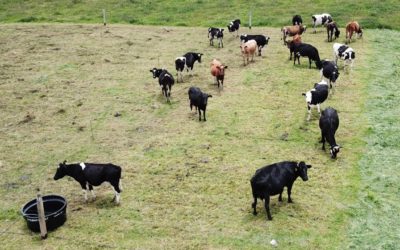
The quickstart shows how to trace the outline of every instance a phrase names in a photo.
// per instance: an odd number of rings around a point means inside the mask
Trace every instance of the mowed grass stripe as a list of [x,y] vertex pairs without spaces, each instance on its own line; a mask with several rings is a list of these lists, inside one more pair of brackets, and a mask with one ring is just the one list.
[[[318,119],[315,109],[310,123],[306,122],[306,104],[301,93],[309,90],[321,79],[318,69],[308,69],[308,60],[302,57],[300,66],[288,61],[289,51],[282,45],[279,29],[259,28],[250,31],[271,36],[270,44],[254,62],[244,68],[237,39],[226,33],[223,49],[209,47],[206,28],[194,28],[127,26],[121,25],[106,27],[91,25],[3,25],[1,32],[2,77],[0,105],[4,114],[1,121],[2,185],[0,192],[4,200],[1,228],[18,235],[5,233],[0,236],[7,248],[20,247],[21,242],[50,247],[79,247],[84,234],[89,247],[107,246],[125,248],[158,248],[162,246],[169,248],[256,248],[265,246],[274,237],[282,247],[304,248],[328,248],[345,240],[348,205],[354,202],[358,185],[357,164],[364,146],[361,135],[366,126],[361,113],[366,87],[361,78],[368,70],[369,40],[365,38],[351,45],[359,54],[353,72],[341,73],[336,93],[323,107],[331,106],[338,109],[341,122],[336,139],[344,148],[335,162],[331,160],[328,153],[320,150]],[[278,203],[277,197],[272,198],[271,209],[274,220],[268,223],[263,205],[259,203],[259,216],[251,215],[251,193],[249,181],[255,170],[264,165],[283,160],[304,160],[313,165],[307,182],[296,182],[293,192],[294,204]],[[94,203],[84,204],[79,184],[65,179],[56,182],[52,180],[57,163],[64,161],[112,162],[123,167],[123,183],[122,206],[115,207],[111,204],[112,190],[106,185],[97,188],[98,199]],[[51,237],[41,244],[35,235],[30,235],[18,213],[18,209],[35,195],[35,187],[40,187],[43,193],[63,194],[69,202],[67,224],[51,234],[61,238]],[[202,64],[196,63],[193,76],[184,75],[184,83],[176,83],[172,90],[172,104],[167,104],[162,96],[157,80],[153,79],[149,70],[154,67],[165,67],[175,75],[174,59],[189,51],[204,53]],[[208,100],[207,122],[198,122],[198,115],[189,109],[187,91],[190,86],[197,86],[214,96]],[[209,64],[214,56],[229,66],[223,91],[218,91],[209,72]],[[325,32],[315,34],[305,33],[303,40],[317,47],[322,58],[332,58],[332,43],[325,43]],[[35,118],[22,123],[28,113]],[[123,116],[113,117],[119,111]]]

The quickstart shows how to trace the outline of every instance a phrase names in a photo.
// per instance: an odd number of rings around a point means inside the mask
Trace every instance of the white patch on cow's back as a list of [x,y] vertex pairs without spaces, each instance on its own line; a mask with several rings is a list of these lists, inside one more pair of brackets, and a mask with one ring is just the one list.
[[82,169],[83,171],[86,167],[86,166],[82,161],[79,165],[80,165]]
[[187,59],[184,57],[177,57],[176,60],[186,61],[185,60]]
[[324,85],[328,85],[328,83],[324,80],[326,79],[322,79],[322,81],[317,84]]

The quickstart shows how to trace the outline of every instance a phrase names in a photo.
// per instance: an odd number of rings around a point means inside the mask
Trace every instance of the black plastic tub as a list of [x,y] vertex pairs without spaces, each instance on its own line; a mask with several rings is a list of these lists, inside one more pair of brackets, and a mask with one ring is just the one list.
[[[48,231],[53,230],[64,224],[67,218],[66,215],[66,211],[67,203],[65,198],[61,196],[55,195],[47,195],[42,197],[45,213],[46,226]],[[37,200],[35,199],[22,206],[24,207],[21,210],[22,214],[26,221],[29,229],[35,232],[40,232],[40,228],[39,223],[37,205]]]

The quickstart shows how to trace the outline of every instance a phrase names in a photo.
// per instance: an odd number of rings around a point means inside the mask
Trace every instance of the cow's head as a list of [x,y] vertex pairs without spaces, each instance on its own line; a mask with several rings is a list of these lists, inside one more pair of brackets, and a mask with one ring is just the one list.
[[224,75],[224,71],[227,67],[228,69],[228,66],[222,65],[218,66],[218,67],[220,71],[219,75]]
[[204,102],[203,102],[205,106],[206,106],[208,102],[208,98],[213,96],[211,95],[206,93],[202,93]]
[[54,180],[57,180],[62,178],[67,174],[67,170],[66,167],[67,169],[66,161],[62,162],[64,163],[59,163],[59,165],[54,176]]
[[308,179],[307,170],[313,166],[309,165],[306,165],[306,163],[302,161],[295,165],[295,171],[298,176],[300,176],[303,181],[307,181]]
[[340,32],[340,30],[338,29],[336,29],[335,34],[335,38],[339,38]]
[[154,68],[149,71],[152,72],[153,76],[153,78],[155,78],[159,77],[162,71],[162,69],[160,69]]
[[339,153],[340,149],[340,146],[338,145],[334,145],[336,146],[331,146],[330,151],[331,158],[334,159],[336,158],[338,153]]
[[219,28],[221,29],[218,29],[217,33],[217,37],[219,38],[223,37],[223,33],[224,29],[223,28]]
[[338,78],[340,73],[339,72],[337,69],[337,66],[335,66],[335,71],[334,71],[330,80],[335,83]]
[[358,37],[361,38],[362,38],[363,32],[361,27],[359,27],[359,30],[357,32]]
[[202,53],[198,53],[197,55],[199,63],[201,63],[201,56],[204,54]]

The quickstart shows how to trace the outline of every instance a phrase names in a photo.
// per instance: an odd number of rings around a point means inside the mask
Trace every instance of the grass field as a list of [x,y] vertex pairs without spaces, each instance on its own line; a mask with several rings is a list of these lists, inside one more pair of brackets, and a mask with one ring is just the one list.
[[0,22],[53,22],[76,23],[102,23],[102,9],[106,9],[108,23],[123,23],[153,25],[198,26],[226,26],[229,21],[235,18],[241,18],[244,25],[248,25],[248,15],[250,11],[253,13],[252,26],[265,26],[280,27],[289,23],[294,14],[301,14],[306,25],[311,24],[311,15],[329,12],[342,28],[350,20],[358,20],[364,28],[387,28],[399,30],[400,24],[400,17],[397,13],[400,8],[400,2],[396,0],[379,1],[375,0],[355,1],[338,0],[334,1],[302,1],[300,5],[287,0],[279,1],[263,1],[259,0],[249,3],[241,1],[226,1],[198,0],[181,1],[175,0],[163,1],[139,0],[112,0],[96,1],[74,0],[48,0],[44,1],[32,0],[2,0],[0,4]]
[[[306,105],[301,93],[310,89],[321,78],[317,69],[308,69],[307,59],[298,67],[288,61],[288,50],[281,44],[278,28],[257,28],[251,32],[268,34],[272,38],[262,57],[256,57],[254,62],[244,68],[237,39],[227,35],[223,49],[209,47],[204,28],[130,26],[118,25],[107,27],[92,25],[1,25],[0,38],[1,43],[0,100],[2,118],[0,122],[1,182],[0,240],[6,249],[41,247],[46,248],[239,248],[257,249],[266,247],[273,238],[282,248],[303,249],[345,248],[353,238],[348,229],[359,226],[354,209],[360,201],[358,192],[364,187],[363,170],[358,163],[363,162],[369,121],[364,104],[370,94],[370,64],[381,49],[378,41],[372,39],[378,31],[366,31],[365,38],[351,45],[358,52],[354,71],[341,73],[337,92],[323,105],[338,108],[341,123],[336,140],[344,147],[337,160],[331,160],[328,153],[320,150],[318,120],[316,110],[311,121],[306,123]],[[296,181],[293,192],[294,204],[287,204],[287,198],[280,204],[274,196],[271,206],[274,221],[266,221],[262,203],[258,204],[259,216],[251,215],[251,193],[249,179],[260,166],[283,160],[304,160],[312,165],[309,182]],[[97,200],[85,205],[79,185],[71,179],[52,180],[57,164],[63,161],[112,162],[123,167],[123,183],[122,204],[118,208],[111,204],[112,192],[108,184],[97,188]],[[40,241],[37,234],[30,233],[19,213],[21,206],[36,195],[36,188],[40,188],[44,194],[54,193],[64,195],[68,201],[68,219],[65,225],[52,233],[46,241]],[[204,52],[203,63],[195,65],[195,74],[173,87],[171,104],[166,104],[156,81],[148,70],[156,66],[165,67],[172,72],[174,58],[188,51]],[[188,86],[197,86],[214,96],[209,101],[207,122],[198,122],[198,116],[189,109],[187,94]],[[224,91],[218,91],[209,72],[209,62],[216,56],[229,66]],[[332,44],[325,41],[325,33],[305,34],[302,41],[316,45],[322,58],[332,58]],[[123,115],[115,118],[116,111]],[[383,70],[377,63],[376,70]]]

